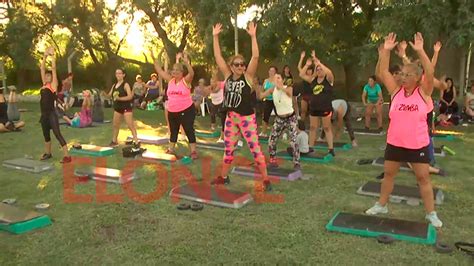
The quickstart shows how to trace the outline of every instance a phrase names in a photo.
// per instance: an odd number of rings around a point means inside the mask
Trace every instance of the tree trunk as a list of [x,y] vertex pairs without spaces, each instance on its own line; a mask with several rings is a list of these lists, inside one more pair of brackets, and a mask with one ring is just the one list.
[[345,75],[344,90],[344,95],[346,99],[357,99],[359,92],[355,86],[357,86],[358,82],[357,76],[358,78],[357,70],[354,64],[344,64],[343,67]]
[[[19,67],[18,69],[17,67],[17,79],[16,86],[19,91],[23,91],[24,90],[26,85],[25,81],[27,78],[27,70]],[[39,88],[39,85],[38,86]]]

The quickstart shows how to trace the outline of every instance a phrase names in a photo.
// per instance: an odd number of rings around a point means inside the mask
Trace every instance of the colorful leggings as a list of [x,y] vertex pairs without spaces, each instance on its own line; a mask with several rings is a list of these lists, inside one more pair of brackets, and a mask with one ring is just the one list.
[[256,118],[255,114],[244,116],[239,114],[235,112],[230,111],[227,115],[226,122],[225,120],[224,139],[225,148],[224,151],[224,164],[230,164],[233,162],[235,148],[241,133],[246,140],[255,161],[257,165],[265,165],[265,159],[258,141],[257,126]]
[[277,142],[281,135],[284,130],[287,129],[289,130],[290,143],[293,153],[293,160],[294,164],[300,164],[300,154],[298,145],[296,139],[298,134],[297,127],[298,121],[297,116],[294,114],[288,117],[283,118],[276,116],[273,126],[271,134],[269,138],[269,150],[270,158],[274,158],[276,156]]

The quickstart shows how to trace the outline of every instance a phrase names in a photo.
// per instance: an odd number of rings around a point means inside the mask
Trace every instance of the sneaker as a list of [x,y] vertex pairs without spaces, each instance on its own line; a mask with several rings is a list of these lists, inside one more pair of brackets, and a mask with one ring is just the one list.
[[369,215],[385,214],[388,213],[388,209],[386,205],[385,206],[381,206],[379,202],[376,202],[374,206],[364,212]]
[[237,143],[237,144],[239,147],[243,147],[243,141],[241,140],[240,139]]
[[72,162],[72,160],[71,156],[64,156],[62,160],[59,162],[62,164],[64,164]]
[[42,161],[47,160],[51,158],[52,158],[52,154],[48,154],[46,153],[42,155],[40,159]]
[[262,132],[257,136],[266,138],[269,136],[263,132]]
[[271,180],[264,180],[262,183],[262,191],[263,191],[267,192],[272,191],[272,185],[270,181]]
[[354,148],[358,147],[358,144],[356,140],[353,140],[352,143],[352,147],[354,147]]
[[300,171],[301,169],[301,165],[299,163],[295,163],[293,169],[296,171]]
[[273,157],[272,156],[269,160],[269,165],[267,165],[271,168],[278,168],[278,166],[277,159]]
[[370,128],[369,127],[365,127],[365,130],[370,130]]
[[437,228],[441,228],[443,224],[441,220],[438,217],[436,212],[434,211],[432,211],[432,212],[426,215],[425,218],[427,220],[435,227]]
[[195,151],[193,152],[192,152],[190,156],[192,158],[190,159],[197,160],[199,158],[197,152]]
[[226,185],[230,184],[230,180],[229,176],[228,176],[224,178],[221,176],[219,176],[216,178],[212,181],[211,180],[211,185]]
[[383,131],[383,127],[379,127],[378,130],[378,131],[382,132]]
[[115,147],[119,145],[117,142],[111,141],[108,146],[111,147]]
[[376,175],[376,179],[381,180],[384,178],[384,172],[383,172],[377,176]]
[[219,138],[216,143],[224,143],[224,140],[221,138]]
[[331,154],[334,158],[336,156],[335,153],[334,149],[329,149],[328,154]]
[[447,174],[445,170],[440,168],[438,173],[437,174],[441,176],[445,177]]

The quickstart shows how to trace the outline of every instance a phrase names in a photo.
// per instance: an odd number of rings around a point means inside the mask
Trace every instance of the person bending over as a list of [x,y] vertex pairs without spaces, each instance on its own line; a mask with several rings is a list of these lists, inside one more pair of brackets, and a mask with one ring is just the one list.
[[[334,131],[335,133],[335,139],[338,140],[344,130],[344,124],[348,133],[353,147],[357,147],[358,145],[355,139],[354,131],[351,124],[351,111],[352,109],[350,105],[346,100],[342,99],[337,99],[332,101],[333,113],[332,120],[335,121]],[[325,134],[324,130],[321,134],[321,138],[323,139],[325,138]]]

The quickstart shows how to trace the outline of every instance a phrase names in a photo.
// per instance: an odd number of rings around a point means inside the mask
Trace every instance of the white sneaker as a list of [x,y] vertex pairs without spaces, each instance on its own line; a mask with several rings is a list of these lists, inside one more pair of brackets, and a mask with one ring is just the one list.
[[237,144],[240,148],[241,147],[243,146],[243,141],[239,140]]
[[441,220],[438,217],[436,212],[434,211],[432,211],[432,212],[426,215],[425,218],[426,219],[435,227],[437,228],[441,228],[443,224]]
[[282,139],[286,141],[287,139],[288,141],[288,134],[286,133],[284,133],[282,137]]
[[221,138],[219,138],[216,143],[224,143],[224,140]]
[[386,205],[385,206],[381,206],[379,202],[376,202],[374,206],[364,212],[369,215],[385,214],[388,213],[388,209]]

